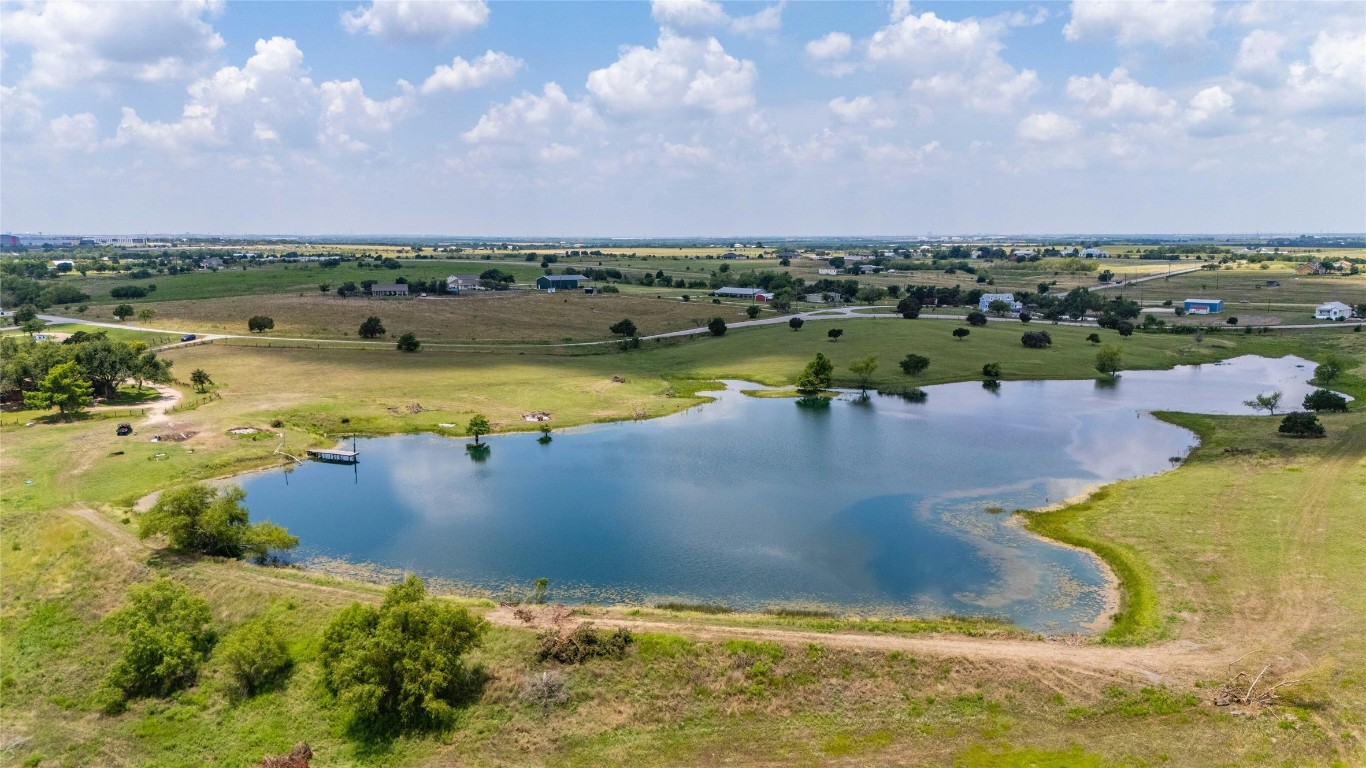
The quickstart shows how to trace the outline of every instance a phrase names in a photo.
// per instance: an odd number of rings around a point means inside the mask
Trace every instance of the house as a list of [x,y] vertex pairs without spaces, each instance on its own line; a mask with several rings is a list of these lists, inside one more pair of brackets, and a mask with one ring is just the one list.
[[1345,260],[1341,260],[1333,264],[1333,267],[1340,272],[1349,272],[1353,266],[1352,263]]
[[587,278],[582,275],[547,275],[536,278],[536,289],[551,291],[562,288],[575,289],[580,287],[579,283]]
[[812,303],[833,303],[836,294],[826,293],[811,293],[803,295],[803,300]]
[[839,274],[839,270],[834,268],[818,268],[818,274],[823,275],[835,275]]
[[1197,315],[1217,314],[1223,311],[1223,300],[1215,299],[1186,299],[1183,303],[1183,308],[1187,313]]
[[868,264],[858,266],[861,274],[874,274],[883,271],[884,268],[877,265]]
[[370,292],[372,296],[409,296],[408,285],[400,283],[401,284],[376,284],[371,286]]
[[979,299],[978,309],[983,312],[989,311],[990,304],[994,301],[1004,301],[1009,307],[1008,313],[1012,315],[1017,315],[1023,308],[1023,304],[1015,299],[1014,294],[1004,293],[993,293],[991,294],[985,294]]
[[1296,273],[1302,275],[1320,275],[1326,273],[1326,268],[1319,262],[1315,261],[1311,261],[1296,268]]
[[223,268],[224,263],[221,257],[210,257],[204,259],[201,263],[201,267],[205,269],[216,270]]
[[1353,310],[1350,305],[1336,301],[1332,301],[1320,305],[1315,309],[1315,320],[1344,320],[1352,316]]
[[1012,255],[1018,257],[1030,257],[1034,256],[1036,252],[1031,249],[1024,249],[1022,250],[1016,250],[1012,251]]
[[760,288],[723,287],[712,292],[712,296],[727,298],[732,298],[749,299],[755,301],[766,301],[772,298],[772,294],[766,293]]
[[1107,258],[1111,255],[1109,252],[1098,248],[1088,248],[1081,251],[1082,258]]
[[737,252],[728,252],[719,257],[724,260],[747,260],[749,256],[736,253]]
[[448,292],[452,294],[458,294],[464,291],[470,291],[479,289],[479,277],[474,275],[451,275],[446,278],[447,288]]

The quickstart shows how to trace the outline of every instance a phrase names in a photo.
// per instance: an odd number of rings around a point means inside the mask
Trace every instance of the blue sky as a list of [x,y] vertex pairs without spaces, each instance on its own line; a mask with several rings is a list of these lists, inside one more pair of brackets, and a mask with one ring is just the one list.
[[390,233],[495,236],[883,235],[951,233],[1366,231],[1366,3],[1147,0],[1032,3],[776,2],[185,2],[0,3],[0,229],[43,232]]

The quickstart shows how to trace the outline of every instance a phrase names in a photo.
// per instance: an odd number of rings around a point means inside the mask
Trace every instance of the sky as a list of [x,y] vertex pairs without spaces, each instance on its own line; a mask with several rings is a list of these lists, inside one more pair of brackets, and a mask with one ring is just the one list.
[[483,2],[263,2],[106,0],[99,2],[0,2],[0,231],[58,233],[247,233],[649,237],[1088,233],[1366,232],[1366,3],[1155,0],[1047,2]]

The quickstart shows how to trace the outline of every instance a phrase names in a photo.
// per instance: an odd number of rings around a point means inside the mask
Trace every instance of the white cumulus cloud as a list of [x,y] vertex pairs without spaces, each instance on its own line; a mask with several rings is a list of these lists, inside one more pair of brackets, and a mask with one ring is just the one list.
[[1071,19],[1064,28],[1064,37],[1070,41],[1113,40],[1123,46],[1150,44],[1166,47],[1196,43],[1204,40],[1214,24],[1215,3],[1206,0],[1074,0],[1071,4]]
[[98,147],[98,121],[94,115],[88,112],[71,115],[62,115],[50,121],[49,127],[53,145],[60,149],[92,152]]
[[554,131],[581,131],[595,129],[601,122],[588,99],[570,100],[558,83],[550,82],[544,85],[541,94],[525,93],[493,108],[483,115],[475,126],[461,135],[468,143],[503,142],[517,141],[532,136],[542,136]]
[[753,62],[730,56],[715,38],[696,39],[682,36],[664,28],[654,49],[637,46],[625,48],[617,61],[608,67],[590,72],[586,87],[597,101],[614,111],[624,113],[659,113],[683,109],[696,109],[718,114],[738,111],[754,105],[754,89],[757,73]]
[[1053,112],[1033,113],[1021,120],[1017,127],[1017,135],[1021,138],[1029,141],[1045,143],[1066,140],[1076,137],[1080,130],[1079,126],[1075,121]]
[[1172,116],[1176,108],[1173,100],[1157,88],[1143,85],[1134,80],[1125,68],[1115,68],[1108,76],[1103,77],[1098,74],[1087,77],[1075,76],[1069,78],[1066,89],[1069,98],[1081,102],[1094,117],[1139,120]]
[[457,55],[450,65],[438,65],[432,74],[421,85],[421,94],[428,95],[443,91],[462,91],[482,87],[492,83],[511,79],[524,64],[522,60],[504,53],[490,50],[472,61],[468,61]]
[[344,28],[353,33],[364,33],[389,43],[439,43],[485,25],[489,17],[489,8],[484,0],[375,0],[367,6],[363,5],[341,15]]

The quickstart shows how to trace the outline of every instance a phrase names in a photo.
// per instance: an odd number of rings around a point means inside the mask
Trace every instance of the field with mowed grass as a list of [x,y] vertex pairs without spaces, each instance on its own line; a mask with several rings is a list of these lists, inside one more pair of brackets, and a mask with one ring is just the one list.
[[[157,489],[272,464],[348,433],[437,432],[459,436],[472,413],[485,413],[498,429],[535,429],[521,414],[549,410],[553,426],[662,415],[689,407],[717,377],[787,385],[818,351],[834,360],[837,384],[851,384],[850,362],[878,355],[877,386],[907,386],[979,378],[984,362],[1000,362],[1006,378],[1094,378],[1091,328],[996,322],[955,340],[954,321],[835,319],[731,331],[724,336],[649,343],[625,354],[608,347],[551,350],[359,349],[272,348],[221,342],[165,352],[180,379],[198,367],[213,375],[212,400],[186,393],[186,406],[128,439],[114,436],[114,421],[96,414],[73,422],[41,417],[33,428],[0,426],[0,568],[0,762],[6,765],[244,766],[308,740],[318,766],[548,765],[773,763],[956,766],[1354,765],[1363,763],[1366,662],[1366,540],[1358,534],[1366,492],[1366,334],[1336,331],[1192,336],[1098,333],[1122,348],[1125,368],[1159,368],[1248,354],[1341,357],[1348,368],[1333,386],[1359,398],[1351,413],[1323,415],[1327,438],[1301,441],[1277,434],[1278,417],[1163,416],[1200,434],[1203,445],[1173,472],[1110,486],[1081,505],[1021,519],[1067,541],[1096,544],[1127,580],[1123,615],[1104,643],[1045,643],[995,628],[930,621],[875,626],[828,617],[713,615],[627,607],[587,611],[599,622],[641,622],[625,657],[564,665],[536,660],[536,630],[499,623],[471,658],[483,682],[452,724],[435,731],[375,739],[349,734],[321,686],[321,633],[332,616],[352,601],[377,602],[376,587],[303,572],[166,552],[159,540],[137,541],[134,500]],[[235,692],[224,657],[211,652],[194,685],[165,698],[135,699],[122,714],[102,714],[98,697],[120,641],[108,618],[130,585],[164,574],[210,601],[213,630],[223,635],[253,617],[270,616],[286,635],[293,667],[281,685],[248,699]],[[1280,704],[1237,717],[1210,702],[1236,659],[1236,669],[1300,683],[1283,689]],[[529,679],[554,670],[563,674],[565,701],[544,706],[527,693]],[[921,377],[904,376],[895,362],[912,351],[932,359]],[[1026,350],[1019,340],[1025,330],[1048,330],[1054,347]],[[453,596],[457,604],[493,616],[487,602]],[[147,442],[151,433],[190,435],[182,442]]]

